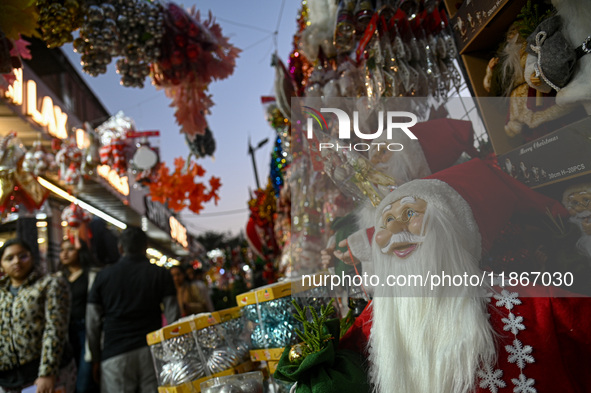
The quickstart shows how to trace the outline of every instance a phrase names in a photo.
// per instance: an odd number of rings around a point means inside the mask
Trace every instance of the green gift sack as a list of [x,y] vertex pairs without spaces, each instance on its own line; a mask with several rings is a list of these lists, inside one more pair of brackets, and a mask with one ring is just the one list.
[[301,363],[291,363],[289,357],[290,347],[286,347],[279,361],[274,377],[280,380],[292,383],[297,381],[296,393],[364,393],[370,391],[365,365],[365,361],[360,354],[349,350],[338,350],[340,326],[338,319],[333,319],[326,322],[324,326],[333,337],[328,346],[321,351],[307,355]]

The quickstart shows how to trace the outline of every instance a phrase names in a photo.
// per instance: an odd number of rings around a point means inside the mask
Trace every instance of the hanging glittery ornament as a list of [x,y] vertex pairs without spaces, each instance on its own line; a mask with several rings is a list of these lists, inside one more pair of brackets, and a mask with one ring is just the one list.
[[73,42],[72,32],[81,26],[83,18],[80,4],[75,0],[58,1],[54,0],[37,0],[36,4],[39,14],[38,24],[41,31],[42,38],[50,49],[61,46],[68,42]]
[[116,64],[117,71],[121,76],[121,84],[127,87],[143,87],[145,78],[150,74],[149,64],[160,56],[160,43],[163,33],[163,24],[162,7],[157,3],[132,0],[107,0],[98,5],[92,5],[88,6],[80,31],[80,37],[74,41],[74,50],[82,55],[81,60],[84,71],[93,77],[106,72],[107,65],[111,62],[113,57],[121,57]]
[[150,71],[149,67],[160,55],[160,42],[164,33],[162,7],[156,3],[146,2],[140,2],[132,0],[123,0],[123,5],[118,6],[124,10],[123,17],[117,19],[116,25],[119,31],[120,55],[124,57],[117,62],[117,71],[121,76],[121,84],[127,87],[143,87],[144,81]]
[[75,51],[81,54],[81,62],[83,71],[92,76],[97,76],[100,74],[106,73],[107,67],[111,60],[112,51],[111,47],[113,43],[118,42],[118,36],[108,43],[102,34],[103,26],[106,20],[105,13],[109,14],[113,6],[106,1],[100,5],[91,5],[87,7],[82,24],[80,28],[79,38],[74,41],[74,47]]

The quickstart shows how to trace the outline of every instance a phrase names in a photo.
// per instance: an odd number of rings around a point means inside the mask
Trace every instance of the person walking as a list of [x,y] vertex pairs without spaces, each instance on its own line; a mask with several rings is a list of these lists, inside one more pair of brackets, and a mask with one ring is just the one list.
[[[180,310],[177,302],[176,291],[172,278],[168,271],[164,268],[151,264],[145,255],[147,248],[147,238],[145,233],[137,227],[129,227],[120,234],[119,247],[122,256],[119,261],[98,273],[89,295],[86,316],[87,334],[95,378],[100,378],[101,393],[153,393],[157,392],[157,380],[146,338],[146,334],[159,329],[162,325],[161,307],[163,303],[166,320],[170,323],[176,321],[180,316]],[[101,348],[101,335],[105,337]]]
[[98,270],[88,247],[84,241],[74,241],[67,239],[62,242],[59,258],[64,270],[63,274],[68,282],[72,299],[71,303],[69,327],[69,340],[74,353],[74,357],[78,370],[76,384],[76,393],[99,393],[99,387],[92,375],[92,366],[90,362],[90,356],[87,349],[85,318],[88,294]]
[[57,275],[44,275],[32,255],[30,246],[21,239],[16,238],[6,241],[0,249],[0,258],[1,268],[5,276],[0,279],[0,347],[0,393],[16,393],[27,387],[35,385],[37,393],[52,393],[56,391],[73,393],[75,388],[76,368],[71,349],[68,342],[68,321],[70,302],[70,295],[66,281]]
[[177,292],[177,300],[183,317],[189,315],[201,313],[208,311],[206,306],[206,302],[199,289],[193,282],[189,281],[184,269],[180,266],[172,266],[170,269],[170,273],[173,279]]

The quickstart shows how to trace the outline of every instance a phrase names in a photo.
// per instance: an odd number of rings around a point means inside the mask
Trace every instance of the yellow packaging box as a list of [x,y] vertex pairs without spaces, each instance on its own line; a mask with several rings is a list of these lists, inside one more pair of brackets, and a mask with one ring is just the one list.
[[280,298],[291,295],[291,282],[281,282],[258,288],[252,291],[241,294],[236,297],[237,303],[240,308],[251,304],[255,304]]
[[189,333],[193,331],[205,328],[209,326],[217,324],[221,322],[221,318],[219,312],[213,312],[211,313],[207,313],[199,314],[187,320],[185,320],[168,325],[156,331],[152,332],[147,335],[147,341],[148,345],[153,345],[169,339]]
[[250,356],[252,361],[256,362],[274,360],[278,361],[281,357],[282,353],[284,352],[284,348],[272,348],[268,349],[264,349],[250,350]]
[[187,382],[181,385],[173,386],[158,386],[158,393],[200,393],[200,384],[212,378],[216,377],[220,377],[230,375],[239,374],[251,371],[255,368],[251,360],[246,362],[242,363],[233,368],[228,369],[218,373],[189,382]]

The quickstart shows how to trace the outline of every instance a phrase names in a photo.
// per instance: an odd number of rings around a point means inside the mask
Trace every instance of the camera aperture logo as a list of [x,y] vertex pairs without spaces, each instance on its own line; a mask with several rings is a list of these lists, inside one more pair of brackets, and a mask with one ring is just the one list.
[[[322,131],[328,130],[328,125],[325,118],[324,117],[320,112],[308,106],[303,106],[304,110],[303,112],[308,115],[315,119],[319,126]],[[308,118],[308,137],[310,140],[311,121],[312,119]],[[322,122],[319,120],[322,119]]]
[[368,142],[341,144],[337,142],[320,142],[318,147],[320,151],[325,149],[342,150],[367,151],[373,148],[378,150],[382,149],[386,149],[390,151],[401,151],[404,147],[401,143],[393,142],[370,142],[379,138],[383,140],[382,135],[385,131],[387,140],[391,141],[395,130],[403,132],[406,136],[412,140],[418,139],[412,132],[410,128],[416,124],[418,120],[415,114],[405,111],[379,111],[377,121],[378,123],[376,132],[366,133],[361,130],[359,123],[359,111],[353,111],[353,123],[348,113],[340,108],[320,108],[320,111],[304,105],[304,113],[308,115],[306,126],[307,128],[307,139],[314,139],[314,119],[322,131],[328,132],[328,123],[322,113],[331,113],[336,115],[338,124],[338,136],[339,140],[351,140],[351,129],[357,137]]

